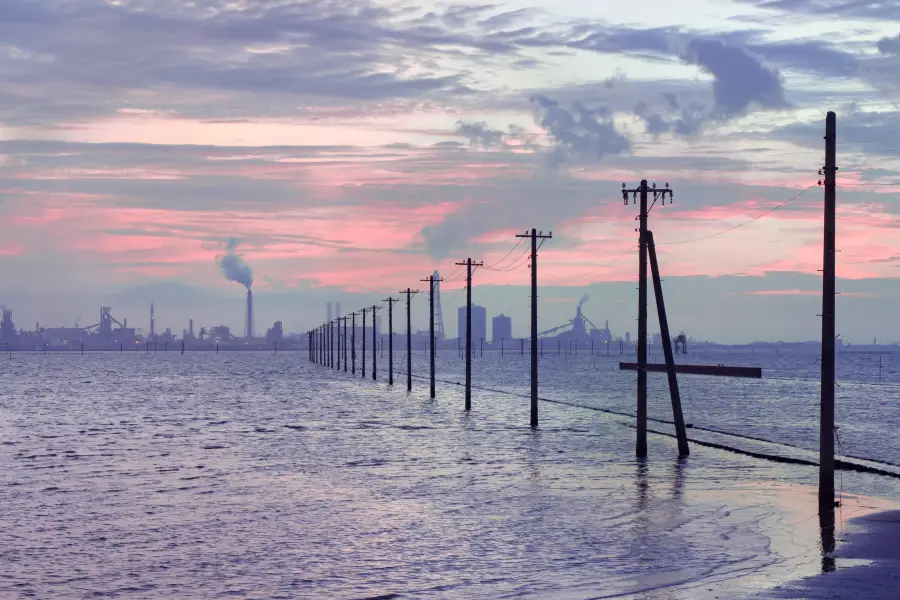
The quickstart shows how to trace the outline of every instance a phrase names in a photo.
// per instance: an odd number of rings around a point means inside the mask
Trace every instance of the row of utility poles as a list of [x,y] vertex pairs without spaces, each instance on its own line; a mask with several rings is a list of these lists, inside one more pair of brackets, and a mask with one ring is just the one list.
[[[622,184],[623,202],[628,205],[630,195],[633,204],[639,202],[638,228],[639,238],[639,255],[636,436],[635,454],[641,459],[647,456],[647,343],[648,259],[652,276],[679,454],[685,456],[690,454],[682,408],[654,238],[648,227],[649,215],[659,200],[664,207],[667,197],[672,203],[674,194],[668,183],[661,189],[643,179],[638,187],[631,189]],[[820,173],[824,175],[824,235],[821,384],[819,506],[820,518],[823,529],[834,526],[834,404],[835,275],[836,133],[836,113],[828,112],[826,120],[825,151],[825,165]],[[533,229],[515,237],[531,239],[531,427],[538,426],[537,256],[538,242],[552,238]],[[455,265],[466,267],[466,343],[465,410],[471,410],[471,307],[472,269],[484,265],[469,258]],[[333,344],[333,321],[309,332],[310,361],[332,366]],[[437,280],[431,276],[420,281],[429,283],[430,343],[430,397],[435,398],[434,286]],[[417,292],[407,288],[407,387],[411,391],[411,327],[410,318],[411,296]],[[389,383],[393,383],[391,342],[389,346]],[[396,300],[388,297],[389,315]],[[345,316],[344,347],[346,372],[346,320]],[[373,351],[372,375],[375,380],[375,359]],[[351,344],[355,369],[355,340]],[[390,340],[393,334],[391,317],[389,317]],[[367,309],[363,309],[363,330]],[[381,307],[373,306],[370,310],[374,313]],[[373,326],[373,347],[375,340],[375,331]]]
[[[347,316],[323,324],[307,332],[310,362],[340,370],[340,353],[344,354],[344,372],[348,371]],[[545,234],[534,229],[515,237],[531,239],[531,387],[530,425],[537,428],[539,422],[538,405],[538,372],[537,315],[538,305],[537,282],[537,259],[538,241],[552,239],[552,233]],[[472,382],[471,361],[472,338],[471,317],[473,268],[483,267],[483,263],[468,259],[455,265],[466,267],[466,354],[465,411],[472,409],[471,393]],[[419,281],[429,285],[429,350],[430,398],[436,398],[436,359],[434,293],[436,284],[444,280],[430,276]],[[372,379],[377,380],[375,312],[382,306],[374,305],[361,309],[363,334],[362,349],[362,377],[365,378],[366,347],[365,343],[366,315],[371,311],[373,318],[372,343],[373,347],[372,368]],[[407,337],[407,390],[412,391],[412,356],[411,299],[420,291],[409,288],[399,293],[406,295]],[[382,301],[388,303],[388,362],[388,383],[393,386],[393,306],[399,299],[389,297]],[[356,373],[356,317],[358,313],[351,313],[352,331],[349,345],[351,372]],[[340,331],[343,323],[343,335]]]

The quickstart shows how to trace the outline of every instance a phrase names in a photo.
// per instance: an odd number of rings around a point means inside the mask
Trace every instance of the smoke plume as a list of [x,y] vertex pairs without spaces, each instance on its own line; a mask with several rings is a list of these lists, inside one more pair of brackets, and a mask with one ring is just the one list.
[[589,300],[589,295],[585,294],[586,295],[583,295],[579,301],[578,306],[579,308]]
[[226,255],[217,257],[217,261],[226,279],[240,283],[250,290],[253,282],[252,270],[243,260],[241,256],[235,254],[239,241],[234,238],[230,238],[226,244]]

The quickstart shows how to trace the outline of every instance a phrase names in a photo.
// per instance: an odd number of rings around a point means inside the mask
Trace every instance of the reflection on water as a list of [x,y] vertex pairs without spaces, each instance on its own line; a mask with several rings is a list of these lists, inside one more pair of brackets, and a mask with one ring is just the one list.
[[[598,412],[557,405],[543,407],[541,428],[528,428],[528,399],[475,391],[472,414],[463,413],[463,390],[443,385],[429,402],[427,383],[412,393],[306,364],[303,354],[234,355],[21,356],[0,366],[0,522],[4,538],[0,597],[212,597],[363,598],[397,594],[399,598],[521,598],[576,599],[607,596],[676,599],[735,598],[739,590],[767,586],[815,567],[826,544],[815,524],[814,469],[764,462],[707,448],[679,460],[674,440],[650,436],[648,459],[633,459],[633,430]],[[847,474],[844,486],[870,485],[870,476]],[[845,513],[855,508],[845,493]]]
[[836,563],[833,554],[836,545],[835,532],[835,510],[832,508],[824,512],[820,512],[819,520],[821,536],[822,572],[831,572],[836,570]]

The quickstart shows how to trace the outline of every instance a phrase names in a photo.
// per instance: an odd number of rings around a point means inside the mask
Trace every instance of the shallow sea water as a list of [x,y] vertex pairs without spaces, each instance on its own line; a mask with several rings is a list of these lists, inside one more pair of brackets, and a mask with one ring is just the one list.
[[[651,599],[736,598],[822,569],[814,498],[815,468],[769,462],[696,445],[690,458],[678,460],[674,440],[651,434],[648,460],[633,459],[634,432],[627,418],[579,406],[542,402],[540,429],[528,428],[527,374],[527,357],[490,356],[474,361],[475,383],[501,391],[474,390],[472,413],[464,414],[461,386],[439,382],[435,401],[428,398],[425,354],[416,354],[414,390],[409,395],[399,371],[393,389],[384,384],[387,363],[379,358],[377,382],[307,363],[305,353],[94,354],[78,355],[16,355],[0,364],[0,598],[378,598],[644,598]],[[798,374],[794,379],[743,381],[681,377],[687,421],[815,448],[818,388]],[[633,410],[634,374],[615,371],[617,357],[544,357],[541,396],[590,407]],[[869,459],[900,462],[894,438],[871,449],[861,443],[865,431],[897,430],[886,416],[893,388],[859,382],[837,413],[870,421],[846,428],[848,441]],[[900,497],[896,479],[846,472],[841,478],[844,518],[884,508]],[[651,417],[670,418],[663,375],[651,374]],[[462,365],[453,352],[440,355],[438,379],[461,382]],[[406,358],[398,352],[395,367],[400,370]]]

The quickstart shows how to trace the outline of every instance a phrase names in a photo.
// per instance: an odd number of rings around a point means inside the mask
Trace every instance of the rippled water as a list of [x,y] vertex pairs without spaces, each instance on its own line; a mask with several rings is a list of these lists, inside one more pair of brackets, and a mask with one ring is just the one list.
[[[527,356],[494,356],[474,361],[476,384],[508,393],[475,390],[472,414],[464,414],[461,386],[440,383],[436,401],[428,399],[427,382],[417,378],[409,395],[402,374],[393,390],[384,384],[386,362],[379,359],[379,382],[308,364],[305,353],[158,354],[16,355],[0,365],[0,597],[277,598],[550,598],[632,597],[658,599],[731,597],[821,568],[810,485],[816,483],[814,468],[779,464],[700,447],[687,460],[677,461],[674,440],[651,434],[649,461],[633,459],[633,431],[624,417],[574,406],[542,402],[540,429],[529,429],[527,400],[514,394],[527,391]],[[681,377],[687,420],[815,446],[818,387],[801,379],[744,381]],[[631,410],[635,375],[614,370],[615,357],[543,357],[541,396],[589,406]],[[838,411],[844,443],[871,458],[900,461],[895,438],[865,445],[866,435],[896,430],[891,387],[842,385]],[[847,472],[840,481],[844,492],[897,498],[895,480]],[[650,374],[652,417],[668,418],[663,375]],[[439,379],[461,382],[462,364],[452,353],[439,357]],[[876,507],[873,499],[845,496],[846,516]],[[426,355],[418,354],[414,373],[424,375]]]

